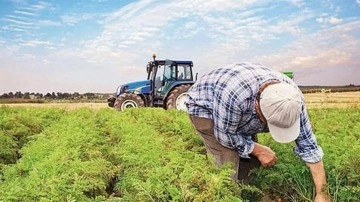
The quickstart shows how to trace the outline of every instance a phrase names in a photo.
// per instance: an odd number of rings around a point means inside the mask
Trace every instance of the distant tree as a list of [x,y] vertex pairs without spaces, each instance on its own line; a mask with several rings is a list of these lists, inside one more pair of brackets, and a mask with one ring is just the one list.
[[0,97],[3,98],[10,98],[8,94],[6,93],[2,93],[4,94]]
[[46,93],[44,97],[46,99],[51,99],[51,95],[52,96],[50,93]]
[[37,99],[42,99],[43,98],[43,94],[39,93],[36,93],[35,96]]
[[51,99],[56,99],[56,96],[55,92],[52,92],[51,97]]
[[57,98],[59,99],[63,99],[63,93],[59,92],[57,92]]
[[85,93],[84,96],[88,99],[94,99],[95,98],[95,94],[93,93]]
[[8,93],[9,97],[10,98],[14,98],[14,94],[11,92]]
[[62,99],[72,99],[72,97],[70,93],[63,93],[62,97],[64,98]]
[[23,96],[24,95],[20,92],[22,91],[17,91],[14,95],[15,98],[22,98]]
[[74,100],[75,99],[79,99],[80,98],[80,94],[78,92],[74,92],[72,96]]
[[23,95],[23,98],[26,99],[30,99],[30,93],[29,92],[25,92]]

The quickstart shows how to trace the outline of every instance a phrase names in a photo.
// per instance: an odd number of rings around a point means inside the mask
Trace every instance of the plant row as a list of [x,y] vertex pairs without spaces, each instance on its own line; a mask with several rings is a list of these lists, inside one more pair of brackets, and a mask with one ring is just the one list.
[[[184,113],[154,109],[131,110],[121,113],[108,109],[101,110],[96,112],[89,109],[81,109],[69,112],[55,110],[50,122],[33,117],[26,108],[22,110],[16,109],[15,112],[24,114],[25,120],[38,120],[39,130],[28,133],[26,142],[19,152],[21,157],[16,162],[10,161],[2,170],[0,189],[3,193],[0,197],[0,201],[149,201],[199,201],[210,200],[215,201],[240,200],[241,187],[233,182],[229,178],[231,172],[230,168],[216,169],[212,163],[206,159],[206,155],[199,139],[192,129]],[[9,108],[2,108],[3,111],[13,111]],[[5,136],[11,135],[5,131]]]
[[[186,114],[178,111],[146,108],[126,110],[122,113],[111,109],[94,111],[86,108],[70,111],[54,108],[18,108],[0,107],[0,188],[1,192],[0,201],[239,201],[243,200],[258,201],[264,194],[271,198],[278,197],[288,201],[313,201],[314,191],[310,174],[306,166],[292,151],[294,144],[279,144],[274,142],[268,134],[259,134],[260,142],[270,147],[277,153],[278,161],[272,169],[258,168],[252,171],[253,181],[248,185],[230,181],[231,169],[227,166],[218,169],[207,156],[202,142],[193,129]],[[346,108],[344,109],[309,109],[310,119],[318,142],[324,150],[324,162],[327,175],[328,189],[334,201],[357,201],[360,197],[360,143],[360,108]]]

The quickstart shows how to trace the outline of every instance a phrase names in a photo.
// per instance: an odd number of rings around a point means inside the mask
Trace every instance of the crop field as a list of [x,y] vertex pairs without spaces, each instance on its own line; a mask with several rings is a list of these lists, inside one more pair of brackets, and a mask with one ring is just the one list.
[[72,110],[80,108],[87,108],[96,110],[109,107],[108,106],[107,103],[103,102],[104,103],[73,103],[65,102],[61,103],[25,103],[7,104],[3,104],[4,106],[15,107],[25,107],[48,108],[59,108],[67,110]]
[[304,94],[306,102],[308,108],[331,107],[349,107],[360,106],[360,91],[355,91],[357,92],[351,92],[331,93],[318,93]]
[[[353,92],[329,93],[314,93],[304,94],[307,106],[308,108],[337,107],[335,108],[344,107],[355,107],[360,106],[360,91]],[[57,103],[55,102],[51,103],[25,103],[3,104],[4,105],[14,107],[43,107],[41,108],[48,107],[55,107],[62,108],[67,110],[71,110],[79,108],[86,107],[92,109],[97,109],[108,108],[107,103],[103,102],[93,103],[81,103],[61,102]]]
[[[121,112],[108,108],[105,103],[71,104],[2,105],[0,109],[0,201],[214,201],[260,201],[280,199],[284,201],[313,201],[314,193],[310,174],[306,166],[292,151],[294,144],[279,144],[273,141],[269,134],[259,134],[259,142],[270,147],[277,153],[278,163],[272,168],[256,168],[251,173],[253,180],[247,185],[230,180],[231,169],[227,166],[216,168],[211,160],[206,157],[205,149],[200,139],[191,126],[186,113],[173,110],[163,110],[159,108],[145,108],[131,109]],[[328,190],[334,202],[351,201],[360,201],[360,120],[359,91],[350,94],[331,94],[305,95],[311,122],[318,141],[325,153],[324,160],[328,184]]]

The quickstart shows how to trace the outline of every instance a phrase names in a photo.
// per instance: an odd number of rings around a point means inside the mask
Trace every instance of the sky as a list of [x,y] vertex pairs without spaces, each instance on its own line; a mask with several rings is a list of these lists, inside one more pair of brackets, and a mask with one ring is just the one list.
[[0,0],[0,94],[16,91],[42,93],[53,92],[114,93],[118,85],[128,82],[146,79],[146,63],[152,60],[152,54],[156,53],[157,59],[192,60],[194,64],[194,71],[201,75],[212,69],[240,62],[248,62],[259,63],[279,71],[293,71],[297,85],[360,85],[360,0],[183,0],[140,0],[136,1],[118,0]]

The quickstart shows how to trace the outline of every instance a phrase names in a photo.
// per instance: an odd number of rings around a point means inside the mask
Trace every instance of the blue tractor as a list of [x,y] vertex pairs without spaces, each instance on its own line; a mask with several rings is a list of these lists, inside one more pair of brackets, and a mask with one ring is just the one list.
[[188,90],[195,81],[192,69],[193,65],[192,61],[162,60],[156,60],[156,56],[154,53],[153,57],[153,61],[148,62],[146,69],[148,75],[147,80],[132,82],[120,85],[117,89],[115,96],[108,98],[108,106],[116,109],[122,111],[127,108],[142,107],[161,107],[165,109],[172,109],[185,110],[185,95]]

